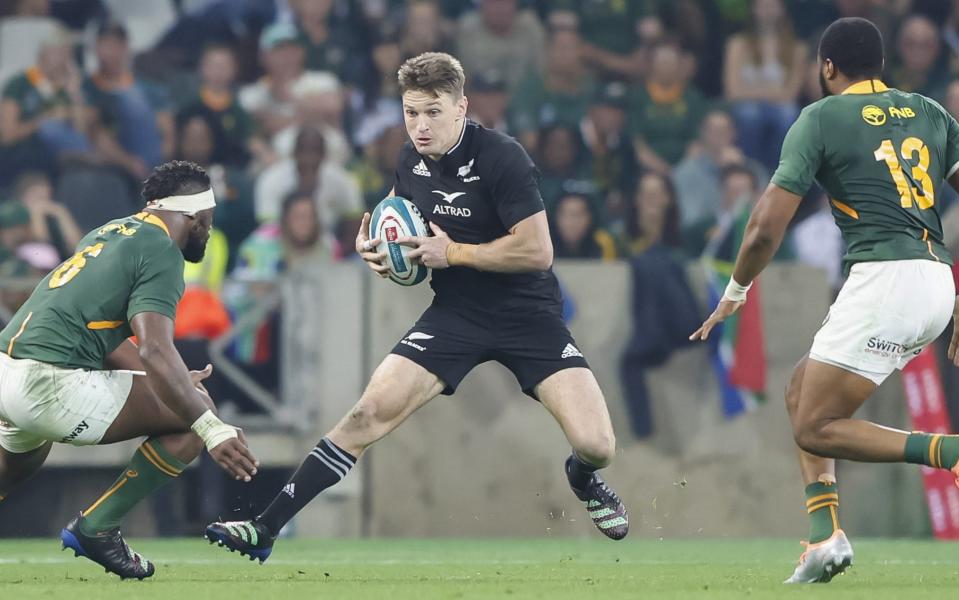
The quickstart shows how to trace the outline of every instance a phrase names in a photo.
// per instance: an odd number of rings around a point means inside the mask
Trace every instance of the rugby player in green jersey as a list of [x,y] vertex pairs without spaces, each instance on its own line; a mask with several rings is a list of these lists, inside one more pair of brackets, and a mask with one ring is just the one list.
[[[846,282],[813,341],[809,354],[798,363],[786,392],[786,402],[799,452],[811,524],[810,540],[789,583],[826,582],[851,564],[854,551],[839,526],[835,458],[867,462],[907,462],[951,470],[959,476],[959,436],[911,433],[852,418],[856,410],[895,369],[900,369],[944,330],[957,307],[949,253],[944,246],[937,198],[944,180],[959,188],[959,124],[937,103],[920,95],[887,88],[880,79],[884,61],[882,36],[870,21],[847,17],[832,23],[822,35],[818,53],[821,82],[825,98],[806,107],[785,137],[779,167],[752,214],[729,286],[714,313],[690,339],[706,339],[712,329],[742,306],[749,287],[774,254],[804,194],[816,180],[830,198],[833,214],[848,248],[844,261]],[[957,336],[955,327],[948,357],[956,363]]]
[[[247,481],[256,473],[257,462],[236,429],[217,419],[213,402],[200,383],[211,370],[189,372],[173,344],[175,310],[184,288],[184,261],[201,261],[212,224],[215,203],[207,174],[194,163],[175,161],[157,167],[144,184],[145,209],[137,215],[115,220],[87,234],[78,245],[76,254],[48,274],[0,334],[0,500],[41,467],[54,442],[76,445],[106,444],[147,436],[114,484],[61,531],[62,544],[124,578],[145,578],[154,574],[154,565],[129,548],[120,534],[120,522],[139,500],[175,478],[205,447],[218,464],[236,478]],[[138,346],[128,339],[135,334]]]

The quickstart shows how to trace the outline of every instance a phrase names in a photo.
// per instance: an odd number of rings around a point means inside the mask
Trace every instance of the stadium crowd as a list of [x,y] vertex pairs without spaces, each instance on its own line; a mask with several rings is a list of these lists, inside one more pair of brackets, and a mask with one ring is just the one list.
[[[404,59],[431,50],[454,53],[466,68],[470,118],[519,138],[538,164],[557,259],[618,260],[651,255],[678,262],[716,251],[743,220],[777,164],[781,140],[803,106],[820,97],[815,44],[824,26],[839,16],[865,16],[882,28],[888,48],[887,84],[932,96],[959,118],[959,2],[941,0],[385,0],[15,0],[0,15],[0,277],[40,275],[71,254],[83,231],[139,210],[138,186],[153,167],[172,157],[194,161],[209,169],[217,198],[216,230],[203,263],[187,269],[188,290],[176,326],[184,345],[218,336],[248,309],[257,294],[297,262],[353,260],[353,240],[361,215],[390,191],[399,149],[406,138],[395,73]],[[838,288],[842,243],[822,193],[812,193],[779,256],[823,267]],[[238,338],[231,352],[267,386],[276,389],[276,316]],[[7,291],[2,301],[13,310],[23,298]]]

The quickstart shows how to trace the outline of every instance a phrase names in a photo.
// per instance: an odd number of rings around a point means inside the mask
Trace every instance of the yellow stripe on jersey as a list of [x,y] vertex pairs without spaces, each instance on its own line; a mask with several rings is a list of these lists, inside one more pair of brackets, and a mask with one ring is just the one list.
[[14,344],[18,337],[22,335],[28,323],[32,316],[33,312],[31,310],[28,314],[24,320],[15,336],[12,337],[8,345],[7,352],[7,356],[13,357],[12,352],[13,352]]
[[171,236],[167,226],[160,218],[155,215],[145,212],[141,212],[133,216],[136,218],[145,222],[150,223],[159,227],[169,236]]
[[889,88],[880,80],[875,79],[865,80],[851,85],[842,92],[842,95],[853,94],[867,94],[878,93],[888,91]]
[[835,199],[830,200],[834,206],[842,212],[854,219],[858,220],[859,216],[858,212],[850,206],[842,202]]
[[122,321],[92,321],[87,323],[87,328],[91,330],[116,329],[120,327],[126,322],[121,320]]

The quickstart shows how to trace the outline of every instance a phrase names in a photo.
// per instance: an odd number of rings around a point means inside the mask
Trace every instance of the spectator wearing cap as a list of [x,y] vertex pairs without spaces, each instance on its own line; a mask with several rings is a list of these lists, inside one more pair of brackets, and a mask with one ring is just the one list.
[[24,205],[17,201],[7,201],[0,204],[0,253],[5,258],[16,254],[17,250],[21,245],[34,241],[30,213]]
[[[341,165],[327,157],[325,133],[315,126],[303,126],[297,134],[292,157],[278,161],[263,171],[257,179],[254,190],[254,204],[257,220],[262,223],[275,222],[279,219],[283,200],[286,196],[295,191],[302,194],[309,194],[315,201],[320,220],[341,242],[354,238],[364,206],[359,189],[352,177]],[[352,248],[354,244],[343,244],[344,248]]]
[[682,52],[677,42],[661,41],[653,48],[649,72],[644,84],[637,90],[631,125],[638,161],[643,168],[667,174],[683,157],[690,142],[696,137],[700,120],[706,108],[703,96],[690,84]]
[[94,109],[94,144],[107,161],[124,169],[129,175],[138,180],[145,179],[150,171],[172,155],[174,148],[174,135],[175,125],[169,101],[163,91],[135,78],[131,66],[131,55],[127,32],[123,24],[108,22],[99,29],[95,45],[98,68],[83,84],[88,104]]
[[289,3],[296,20],[298,42],[305,50],[305,69],[312,71],[328,71],[333,73],[342,81],[352,81],[368,70],[364,51],[357,47],[357,40],[364,39],[363,32],[358,30],[351,21],[349,12],[345,17],[339,18],[331,12],[335,0],[298,0]]
[[498,70],[503,73],[510,91],[515,91],[527,73],[541,71],[544,64],[545,33],[539,19],[530,9],[518,9],[518,0],[480,0],[478,9],[462,16],[458,25],[456,54],[468,74]]
[[586,114],[596,83],[589,69],[582,59],[582,41],[577,31],[570,28],[559,28],[550,33],[547,49],[546,64],[544,71],[529,73],[511,99],[510,116],[512,133],[529,149],[535,149],[537,145],[537,131],[544,126],[557,125],[577,125]]
[[56,168],[55,156],[65,152],[83,152],[89,150],[89,144],[85,135],[86,123],[80,73],[72,58],[72,43],[66,30],[58,27],[42,42],[35,65],[14,76],[4,84],[0,102],[0,161],[4,165],[0,172],[0,185],[8,184],[20,173],[30,170],[42,170],[51,174]]
[[332,72],[306,72],[294,83],[291,90],[294,103],[294,121],[289,126],[275,134],[272,141],[273,150],[278,157],[288,157],[292,155],[297,136],[303,127],[317,127],[324,133],[327,159],[339,165],[345,165],[351,157],[351,148],[342,126],[345,109],[345,91],[340,82]]
[[265,73],[258,81],[241,88],[239,95],[240,105],[253,116],[259,131],[269,140],[278,132],[296,122],[292,91],[292,86],[304,72],[304,50],[298,39],[298,32],[293,25],[286,23],[277,23],[266,27],[259,38],[260,61]]
[[597,185],[606,219],[620,220],[623,216],[623,192],[628,186],[636,170],[635,154],[627,126],[627,113],[630,102],[628,88],[623,82],[615,81],[598,87],[586,115],[579,125],[579,132],[585,148],[583,163],[588,166],[588,172]]
[[371,52],[374,69],[370,71],[362,85],[353,89],[349,97],[350,122],[354,124],[350,131],[353,145],[359,148],[364,148],[371,138],[379,135],[383,128],[402,121],[403,115],[397,79],[397,73],[402,63],[402,57],[399,44],[399,31],[392,25],[384,22],[371,36]]
[[362,194],[366,209],[372,211],[381,199],[387,196],[392,188],[401,148],[408,139],[402,116],[391,123],[384,122],[380,128],[366,132],[361,139],[362,155],[353,161],[350,166],[350,171]]
[[33,240],[51,245],[60,260],[64,260],[74,254],[75,250],[81,239],[82,233],[74,218],[66,207],[55,200],[50,179],[44,174],[39,172],[25,173],[18,179],[15,188],[15,198],[28,210]]
[[254,124],[252,117],[239,103],[236,97],[234,87],[237,71],[236,55],[230,46],[213,44],[206,47],[200,60],[199,71],[201,82],[197,92],[186,100],[177,111],[178,121],[193,115],[201,116],[211,126],[214,138],[212,161],[216,163],[244,167],[250,158],[249,149],[253,134]]
[[468,108],[468,117],[487,128],[497,130],[504,133],[509,133],[507,119],[507,109],[509,101],[509,95],[505,79],[500,72],[495,70],[476,74],[466,81],[466,94],[469,99]]

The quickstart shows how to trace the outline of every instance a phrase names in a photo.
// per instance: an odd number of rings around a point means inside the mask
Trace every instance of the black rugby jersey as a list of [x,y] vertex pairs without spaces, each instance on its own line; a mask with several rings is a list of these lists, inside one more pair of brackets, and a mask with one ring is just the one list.
[[[544,206],[538,187],[539,173],[530,157],[515,139],[467,120],[457,144],[437,162],[418,153],[409,141],[402,148],[394,182],[395,195],[412,200],[426,220],[436,223],[455,242],[474,244],[487,243],[504,236],[520,221],[543,210]],[[551,270],[510,274],[487,272],[465,267],[432,270],[431,285],[435,293],[434,303],[498,312],[535,311],[561,312],[561,298],[557,281]]]

